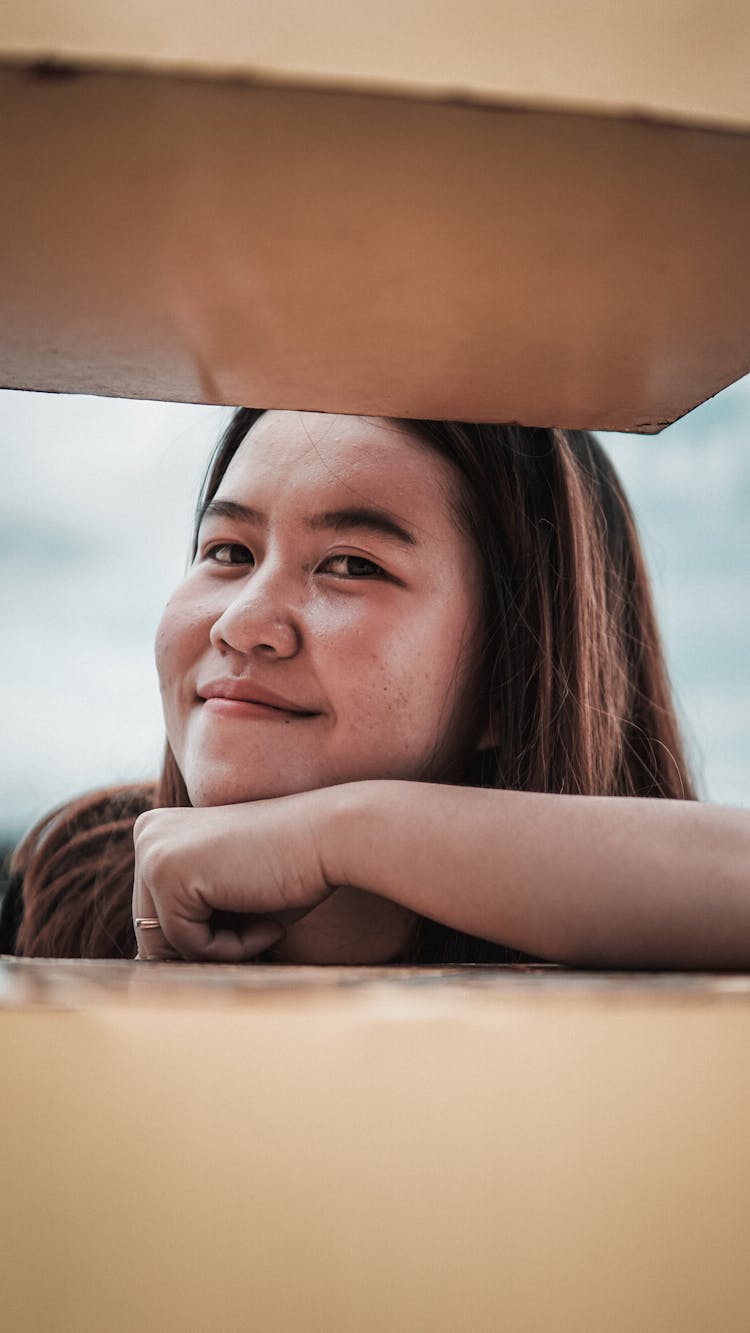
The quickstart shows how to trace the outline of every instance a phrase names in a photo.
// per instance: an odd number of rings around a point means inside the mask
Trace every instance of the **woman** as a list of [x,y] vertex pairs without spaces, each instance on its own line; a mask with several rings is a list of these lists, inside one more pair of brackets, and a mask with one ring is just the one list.
[[582,433],[421,421],[409,422],[241,409],[220,443],[199,506],[193,566],[166,608],[156,642],[168,742],[163,772],[155,788],[111,792],[73,804],[31,833],[15,857],[25,892],[18,947],[23,953],[128,956],[239,961],[266,955],[287,962],[483,961],[506,957],[505,948],[560,961],[598,965],[737,966],[748,960],[747,821],[737,812],[693,805],[647,586],[630,512],[610,466],[593,438]]

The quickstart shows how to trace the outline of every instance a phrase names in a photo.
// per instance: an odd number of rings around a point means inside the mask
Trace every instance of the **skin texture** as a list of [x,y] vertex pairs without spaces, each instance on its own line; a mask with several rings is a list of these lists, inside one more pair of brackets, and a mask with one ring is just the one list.
[[[232,460],[200,529],[197,555],[189,574],[167,604],[157,635],[156,654],[168,737],[194,807],[211,807],[277,797],[367,778],[443,780],[460,777],[468,754],[484,739],[476,724],[482,630],[480,612],[481,567],[476,550],[457,522],[455,500],[458,481],[451,467],[417,438],[383,420],[270,411],[256,423]],[[378,961],[393,956],[406,942],[414,917],[392,903],[352,890],[340,893],[301,927],[288,931],[282,956],[307,961]],[[403,529],[408,540],[351,518],[350,510],[375,509]],[[290,706],[283,709],[252,701],[269,692]],[[253,514],[228,511],[226,504],[252,509]]]

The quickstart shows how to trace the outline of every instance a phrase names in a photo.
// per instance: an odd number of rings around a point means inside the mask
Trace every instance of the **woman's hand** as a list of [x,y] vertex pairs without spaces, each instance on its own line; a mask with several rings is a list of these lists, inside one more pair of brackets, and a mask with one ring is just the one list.
[[223,962],[245,962],[281,940],[288,925],[320,904],[334,889],[326,880],[318,847],[316,801],[323,793],[311,792],[289,797],[221,807],[157,809],[139,816],[134,829],[135,869],[133,900],[133,919],[158,920],[158,928],[136,927],[139,960],[179,959]]
[[[417,913],[459,931],[555,961],[597,967],[747,968],[750,955],[750,821],[747,811],[669,800],[541,794],[383,780],[348,784],[246,805],[151,811],[137,820],[134,917],[158,918],[159,929],[137,928],[140,957],[240,962],[254,957],[289,933],[279,952],[286,961],[378,963],[399,956]],[[333,917],[316,930],[313,918],[290,925],[330,898],[319,914]],[[310,927],[302,947],[289,949],[292,934]]]

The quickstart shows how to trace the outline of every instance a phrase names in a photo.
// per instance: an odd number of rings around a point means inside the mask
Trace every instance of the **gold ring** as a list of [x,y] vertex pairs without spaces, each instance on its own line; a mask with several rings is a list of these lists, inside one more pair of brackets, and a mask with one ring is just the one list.
[[160,922],[158,918],[154,917],[136,917],[134,920],[134,925],[136,929],[160,929]]

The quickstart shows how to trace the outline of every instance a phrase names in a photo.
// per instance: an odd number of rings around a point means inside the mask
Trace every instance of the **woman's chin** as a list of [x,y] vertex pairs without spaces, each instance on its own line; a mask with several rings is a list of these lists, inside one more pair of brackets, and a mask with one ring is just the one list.
[[215,786],[217,787],[202,788],[192,791],[188,788],[191,805],[195,808],[241,804],[293,794],[290,789],[279,789],[250,786],[241,788]]
[[204,807],[254,802],[260,800],[273,799],[315,789],[329,784],[320,779],[310,778],[306,780],[276,776],[263,779],[239,780],[235,778],[228,780],[208,780],[204,778],[186,782],[189,797],[193,807]]

